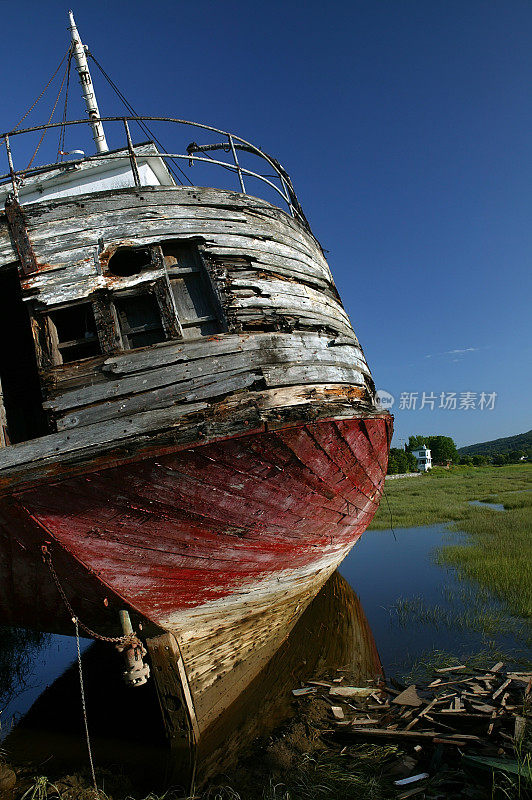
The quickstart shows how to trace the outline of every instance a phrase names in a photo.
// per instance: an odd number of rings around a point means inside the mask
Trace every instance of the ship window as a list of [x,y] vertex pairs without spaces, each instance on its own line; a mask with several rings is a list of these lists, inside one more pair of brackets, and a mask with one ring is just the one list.
[[153,294],[146,293],[129,296],[116,297],[114,301],[123,342],[125,349],[133,349],[150,345],[166,340],[159,308],[157,301]]
[[197,250],[194,245],[175,242],[162,243],[164,259],[168,273],[178,316],[185,339],[191,339],[220,332],[222,328],[220,321],[220,310],[208,275]]
[[67,307],[50,313],[50,319],[55,331],[57,348],[59,352],[61,363],[67,363],[99,355],[101,350],[91,303],[84,303]]
[[110,259],[108,263],[108,271],[113,275],[120,277],[127,277],[135,275],[139,273],[143,270],[152,266],[152,261],[151,252],[149,247],[120,247]]

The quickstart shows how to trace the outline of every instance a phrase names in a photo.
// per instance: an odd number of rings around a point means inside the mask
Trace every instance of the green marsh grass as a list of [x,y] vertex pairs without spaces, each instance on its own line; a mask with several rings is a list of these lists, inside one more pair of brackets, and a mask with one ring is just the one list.
[[397,600],[391,609],[397,625],[405,629],[421,622],[430,626],[436,630],[473,631],[479,633],[487,640],[502,631],[523,643],[524,647],[532,647],[532,629],[523,618],[509,616],[503,607],[499,608],[492,603],[483,603],[482,598],[470,591],[457,594],[453,599],[459,601],[451,606],[436,603],[429,606],[421,595]]

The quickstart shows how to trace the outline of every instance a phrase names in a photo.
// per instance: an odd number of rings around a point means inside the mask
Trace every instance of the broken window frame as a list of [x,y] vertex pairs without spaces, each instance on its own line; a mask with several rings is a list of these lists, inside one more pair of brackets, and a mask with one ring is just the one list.
[[[155,284],[160,282],[156,281],[121,290],[113,293],[111,299],[111,303],[122,350],[130,351],[157,344],[162,344],[175,336],[169,337],[168,323],[165,325],[165,318],[159,298],[160,292],[156,290]],[[124,311],[120,310],[120,302],[142,297],[150,297],[159,316],[160,324],[150,323],[131,327]],[[160,341],[141,345],[135,344],[134,338],[138,334],[161,330],[163,337]]]
[[[41,333],[45,334],[45,344],[40,336],[36,346],[37,354],[39,361],[47,360],[54,366],[68,365],[99,358],[104,354],[94,307],[90,298],[49,308],[44,311],[35,312],[31,315],[36,321]],[[84,336],[62,341],[59,338],[59,334],[54,315],[68,309],[81,308],[86,306],[92,314],[96,333],[91,337]],[[82,346],[89,343],[98,345],[99,352],[88,355],[81,358],[64,359],[64,351],[77,346]]]
[[[161,267],[161,265],[153,244],[140,245],[128,244],[123,244],[116,247],[109,259],[105,268],[106,275],[118,280],[125,280],[134,278],[144,273]],[[113,259],[118,259],[129,251],[133,260],[143,251],[147,251],[150,258],[128,274],[127,272],[123,273],[113,271],[112,265]]]
[[[228,331],[222,304],[216,286],[213,281],[205,260],[199,241],[195,239],[180,239],[175,237],[160,242],[160,252],[165,268],[176,316],[180,326],[183,340],[200,339],[204,336],[214,335]],[[213,313],[191,317],[184,317],[178,310],[176,293],[174,287],[178,279],[182,279],[187,275],[196,275],[199,280],[200,286],[205,304],[211,307]],[[182,248],[188,250],[193,263],[185,266],[180,266],[176,258],[176,263],[168,263],[173,254],[165,254],[165,249],[170,250],[173,246],[175,249]],[[187,336],[187,331],[200,328],[202,324],[211,322],[215,324],[216,330],[209,333],[202,333],[200,329],[195,335]],[[189,290],[189,298],[194,302]]]
[[[131,330],[122,317],[119,309],[120,299],[150,294],[154,298],[161,321],[161,326],[164,336],[158,344],[170,341],[198,339],[228,330],[217,286],[213,281],[198,240],[175,238],[145,245],[151,254],[150,271],[160,270],[161,276],[153,279],[135,282],[133,286],[127,286],[128,278],[124,278],[125,285],[121,288],[113,286],[98,290],[86,298],[81,299],[51,307],[39,307],[37,303],[30,311],[34,336],[35,348],[40,369],[46,369],[98,359],[122,351],[130,351],[153,345],[135,345],[134,335],[141,332],[140,326]],[[64,361],[62,351],[69,347],[85,343],[86,339],[82,338],[60,342],[53,316],[56,311],[89,305],[93,315],[100,352],[78,359]],[[206,305],[210,306],[212,313],[185,318],[179,315],[172,281],[190,274],[197,274]],[[191,265],[168,264],[163,249],[173,247],[187,249],[192,261]],[[197,329],[192,336],[187,336],[187,331],[200,328],[201,323],[215,322],[216,332],[203,334]],[[159,325],[151,325],[149,330],[159,330]]]

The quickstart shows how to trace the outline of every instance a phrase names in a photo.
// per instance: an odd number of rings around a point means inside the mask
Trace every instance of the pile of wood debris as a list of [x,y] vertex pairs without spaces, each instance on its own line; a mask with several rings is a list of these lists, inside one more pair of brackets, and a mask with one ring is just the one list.
[[530,755],[526,756],[527,707],[532,704],[532,674],[506,671],[501,662],[484,672],[474,671],[463,665],[436,670],[432,680],[422,685],[402,686],[395,681],[375,683],[363,687],[346,685],[343,677],[329,681],[311,681],[292,692],[295,697],[315,696],[328,704],[330,726],[321,733],[332,737],[336,743],[380,742],[398,745],[404,753],[396,773],[407,776],[393,782],[397,785],[398,798],[450,796],[454,792],[449,784],[458,770],[479,768],[489,770],[488,779],[496,770],[511,778],[530,779]]

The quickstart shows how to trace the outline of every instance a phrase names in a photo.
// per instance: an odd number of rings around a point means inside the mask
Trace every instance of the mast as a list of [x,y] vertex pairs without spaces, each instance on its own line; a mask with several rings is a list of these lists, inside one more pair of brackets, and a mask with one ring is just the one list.
[[87,111],[97,152],[102,153],[108,152],[109,148],[107,144],[104,131],[103,126],[100,120],[100,114],[93,85],[87,61],[85,47],[82,43],[74,20],[73,12],[69,10],[70,26],[74,55]]

